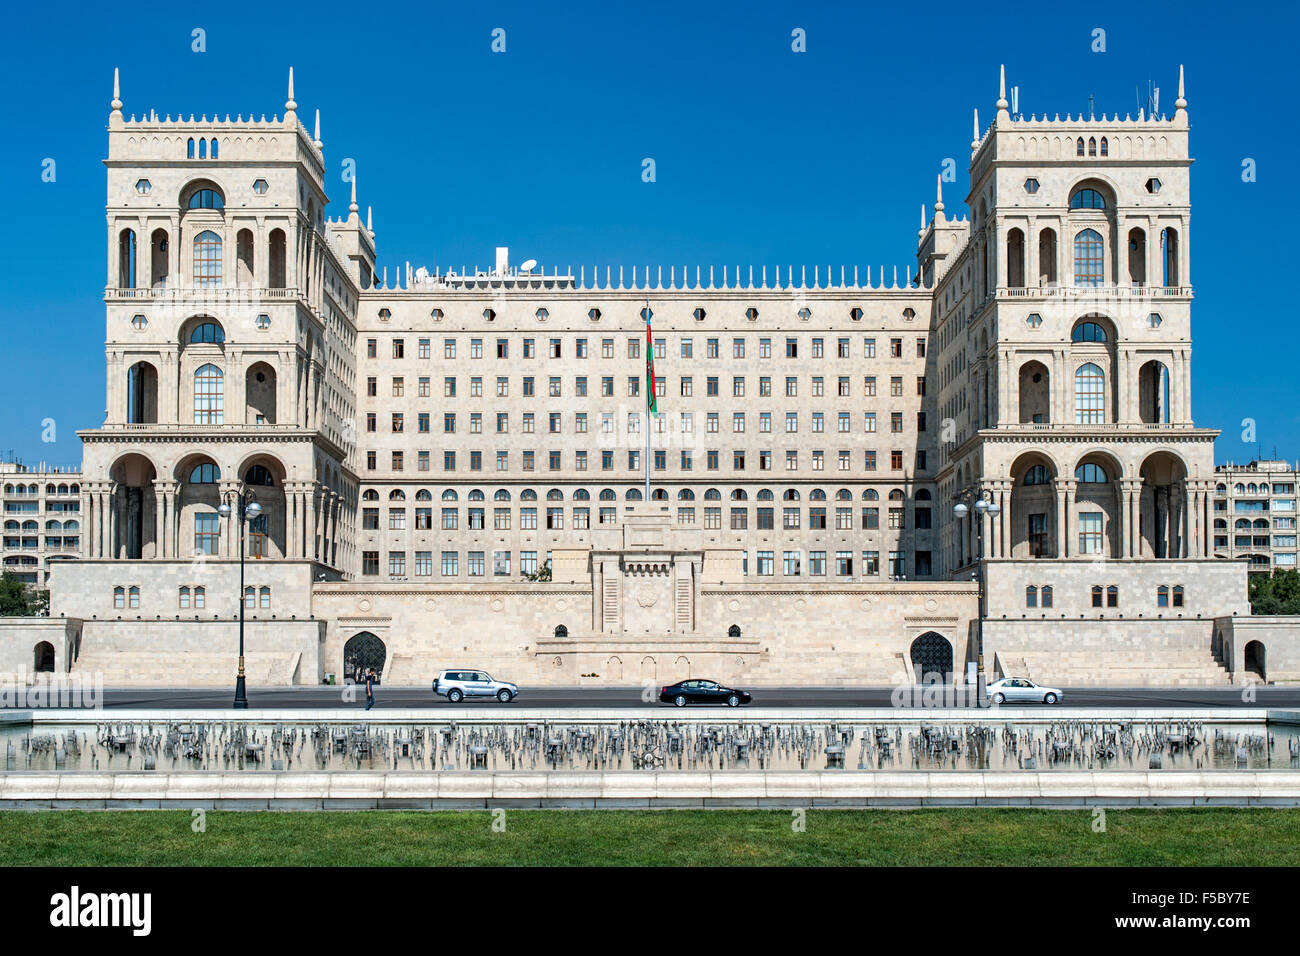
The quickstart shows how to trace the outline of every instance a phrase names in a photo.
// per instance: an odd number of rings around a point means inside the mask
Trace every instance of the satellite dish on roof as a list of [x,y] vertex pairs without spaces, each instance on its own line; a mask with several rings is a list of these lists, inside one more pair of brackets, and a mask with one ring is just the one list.
[[537,267],[537,261],[534,259],[529,259],[520,264],[520,271],[526,272],[530,272]]

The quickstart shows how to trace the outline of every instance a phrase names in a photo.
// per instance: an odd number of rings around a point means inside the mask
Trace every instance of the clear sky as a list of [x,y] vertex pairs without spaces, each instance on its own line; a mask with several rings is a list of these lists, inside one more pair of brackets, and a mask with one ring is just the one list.
[[[1249,460],[1257,446],[1242,442],[1242,419],[1254,419],[1263,455],[1300,458],[1300,385],[1290,285],[1294,230],[1278,220],[1280,188],[1294,189],[1297,148],[1296,5],[1136,2],[1048,5],[609,2],[417,4],[393,6],[322,1],[309,5],[219,3],[198,12],[178,12],[175,4],[12,6],[0,42],[0,84],[7,115],[0,161],[9,225],[1,232],[4,350],[0,390],[0,455],[67,465],[81,461],[76,431],[104,421],[105,130],[114,67],[121,67],[124,113],[283,113],[288,67],[294,66],[299,114],[308,123],[320,108],[332,217],[347,213],[341,160],[356,159],[360,206],[373,205],[381,266],[490,267],[496,244],[545,266],[694,265],[899,265],[913,263],[921,203],[933,203],[934,179],[945,158],[955,158],[959,177],[944,190],[948,215],[964,214],[973,107],[991,120],[1001,62],[1025,113],[1106,112],[1134,112],[1150,81],[1161,89],[1161,111],[1172,112],[1179,63],[1186,64],[1192,151],[1193,411],[1197,424],[1221,428],[1216,460]],[[642,182],[642,160],[655,159],[656,183]],[[794,29],[806,30],[806,53],[791,51]],[[1255,160],[1256,182],[1242,182],[1244,159]],[[505,30],[505,53],[491,51],[496,28]],[[55,182],[41,181],[45,159],[55,160]],[[204,30],[205,52],[192,50],[194,29]],[[1105,30],[1105,52],[1092,51],[1098,28]]]

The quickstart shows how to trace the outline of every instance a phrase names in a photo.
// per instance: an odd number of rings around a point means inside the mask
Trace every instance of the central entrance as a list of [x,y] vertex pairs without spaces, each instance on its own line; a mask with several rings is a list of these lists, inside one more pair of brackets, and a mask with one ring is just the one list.
[[934,632],[928,632],[915,639],[911,646],[910,653],[916,681],[920,683],[946,682],[953,671],[953,649],[951,643],[944,637]]
[[371,632],[362,632],[347,640],[343,650],[343,679],[351,678],[359,682],[363,681],[367,671],[373,667],[376,673],[376,684],[382,678],[386,656],[386,647],[382,640]]

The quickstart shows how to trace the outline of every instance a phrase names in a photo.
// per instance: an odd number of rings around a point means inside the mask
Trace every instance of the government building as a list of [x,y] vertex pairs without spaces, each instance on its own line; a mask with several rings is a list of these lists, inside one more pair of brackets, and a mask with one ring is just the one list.
[[[250,684],[316,683],[374,663],[387,683],[425,685],[441,667],[475,666],[523,684],[660,684],[691,675],[752,684],[897,684],[976,668],[1068,684],[1215,684],[1245,678],[1246,564],[1219,555],[1213,430],[1194,424],[1191,399],[1190,148],[1181,76],[1173,116],[1011,115],[1003,83],[987,126],[975,119],[964,216],[948,214],[941,186],[916,238],[915,261],[899,267],[541,267],[498,247],[492,267],[454,271],[384,267],[353,175],[345,215],[328,216],[330,175],[319,130],[302,122],[291,79],[283,116],[187,118],[125,113],[116,82],[108,125],[105,283],[107,391],[104,423],[82,432],[78,558],[51,564],[51,617],[38,639],[54,646],[57,670],[102,672],[110,683],[228,683],[234,677],[239,601],[243,599]],[[1270,636],[1267,679],[1300,678],[1300,658]],[[262,512],[248,523],[220,506],[253,494]]]

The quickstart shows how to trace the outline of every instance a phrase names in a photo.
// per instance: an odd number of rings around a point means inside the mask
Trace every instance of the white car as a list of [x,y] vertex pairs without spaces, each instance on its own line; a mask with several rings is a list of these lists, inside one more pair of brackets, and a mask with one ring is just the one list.
[[518,696],[519,688],[515,683],[495,681],[486,672],[469,669],[449,669],[441,672],[433,682],[432,689],[435,693],[444,696],[452,703],[458,703],[467,698],[495,698],[502,703],[508,703]]
[[1063,693],[1060,689],[1039,685],[1026,678],[1005,677],[986,684],[986,697],[995,703],[1033,701],[1048,704],[1055,704],[1061,700]]

